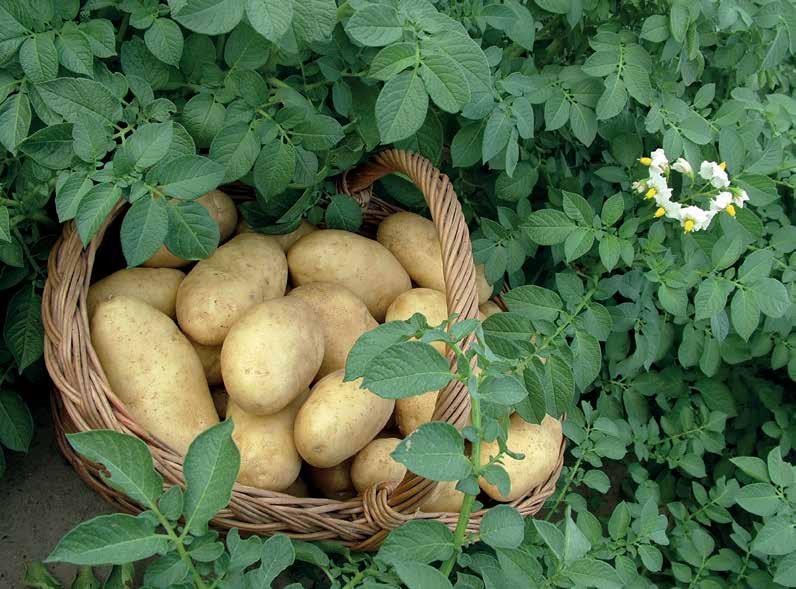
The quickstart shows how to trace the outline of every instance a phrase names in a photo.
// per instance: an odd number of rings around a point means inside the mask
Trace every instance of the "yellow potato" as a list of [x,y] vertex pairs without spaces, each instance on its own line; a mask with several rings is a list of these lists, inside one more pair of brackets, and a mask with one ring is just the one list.
[[351,477],[354,487],[360,494],[373,485],[382,481],[391,481],[400,482],[406,473],[406,467],[392,459],[391,454],[402,440],[398,438],[386,438],[377,438],[372,441],[356,455],[351,467]]
[[181,328],[192,340],[205,345],[221,345],[231,327],[248,309],[264,301],[283,296],[287,280],[287,263],[283,252],[272,239],[254,233],[237,236],[219,248],[208,258],[197,263],[182,282],[177,294],[176,313]]
[[185,275],[182,271],[168,268],[130,268],[118,271],[96,282],[90,286],[87,296],[87,306],[88,318],[92,317],[99,302],[121,295],[139,299],[172,318],[175,314],[176,298],[177,290]]
[[450,481],[448,482],[439,482],[427,497],[423,500],[419,506],[419,511],[429,513],[458,512],[462,505],[465,494],[455,489],[457,481]]
[[479,311],[482,316],[482,320],[483,320],[495,314],[502,312],[502,309],[495,303],[491,301],[487,301],[479,306]]
[[293,439],[293,423],[297,412],[307,396],[304,394],[295,399],[291,404],[273,415],[260,416],[247,413],[230,400],[227,406],[227,418],[232,419],[234,424],[233,439],[238,447],[241,457],[240,469],[237,480],[242,484],[270,491],[284,491],[297,480],[301,467],[302,461],[296,450]]
[[285,408],[307,388],[314,378],[323,359],[323,334],[317,318],[311,308],[302,300],[296,297],[282,297],[261,303],[247,311],[232,328],[224,342],[221,353],[221,366],[224,383],[231,399],[245,411],[258,415],[271,415]]
[[360,299],[344,286],[332,283],[317,282],[300,286],[290,291],[290,296],[302,299],[312,308],[318,318],[324,337],[324,357],[316,378],[320,378],[332,372],[344,368],[348,354],[356,341],[362,334],[375,328],[378,324],[369,312],[367,307]]
[[[303,236],[316,230],[316,227],[305,220],[302,220],[298,228],[293,231],[286,234],[270,236],[278,242],[280,246],[285,252],[297,241]],[[245,220],[241,219],[236,230],[237,234],[253,232],[251,228]]]
[[327,468],[336,465],[353,456],[375,438],[389,420],[395,404],[394,400],[381,398],[366,389],[360,388],[361,379],[343,383],[344,371],[340,370],[327,375],[313,386],[310,397],[300,410],[296,418],[294,435],[297,449],[306,462],[316,467]]
[[396,258],[378,242],[353,233],[337,230],[318,230],[304,236],[293,245],[288,252],[288,263],[293,285],[298,286],[314,282],[330,282],[340,284],[348,288],[366,304],[370,312],[377,321],[382,321],[389,306],[397,296],[411,288],[410,278]]
[[431,421],[438,396],[438,391],[432,391],[419,395],[396,400],[395,416],[399,431],[405,436],[407,436],[417,429],[420,425]]
[[203,367],[207,381],[209,386],[219,385],[223,383],[220,361],[221,346],[206,346],[195,341],[191,341],[198,355]]
[[[482,490],[497,501],[506,502],[520,498],[536,487],[544,483],[551,475],[557,461],[562,438],[562,427],[560,421],[547,415],[540,424],[529,424],[517,414],[511,416],[507,443],[508,449],[525,455],[524,460],[516,460],[507,456],[502,459],[503,466],[509,476],[511,483],[510,493],[505,497],[499,492],[496,486],[492,485],[482,478],[479,482]],[[481,447],[480,460],[483,465],[493,456],[497,455],[500,450],[496,441],[491,443],[483,443]]]
[[[220,242],[225,241],[235,230],[238,214],[233,200],[222,191],[214,190],[199,197],[196,201],[207,209],[211,217],[219,224]],[[191,262],[172,254],[164,244],[153,256],[142,264],[146,267],[171,268],[185,267]]]
[[[442,292],[446,292],[442,261],[442,251],[436,227],[432,221],[415,213],[405,212],[397,212],[384,219],[379,226],[377,233],[377,240],[395,255],[416,284]],[[483,265],[477,265],[476,270],[476,280],[479,302],[483,303],[491,296],[492,287],[486,282]]]
[[309,467],[308,471],[313,484],[321,493],[325,498],[336,500],[344,500],[354,497],[356,494],[350,475],[351,459],[340,464],[327,468]]
[[133,419],[147,431],[180,453],[186,452],[191,441],[199,434],[219,421],[201,363],[192,345],[168,316],[136,298],[118,296],[99,304],[91,321],[91,335],[93,345],[112,390],[125,405]]

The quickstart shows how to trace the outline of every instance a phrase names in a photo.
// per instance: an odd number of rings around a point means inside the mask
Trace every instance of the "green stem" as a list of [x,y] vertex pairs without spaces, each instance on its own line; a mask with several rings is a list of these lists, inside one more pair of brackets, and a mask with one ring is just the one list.
[[366,568],[356,573],[341,589],[351,589],[357,586],[365,577],[370,576],[373,572],[371,568]]
[[128,26],[130,17],[130,13],[125,13],[119,28],[117,35],[117,43],[121,43],[126,33]]
[[0,204],[10,207],[21,207],[22,205],[21,203],[15,200],[6,198],[0,197]]
[[152,511],[156,516],[165,530],[170,540],[173,542],[180,557],[187,565],[190,573],[194,580],[195,587],[198,589],[210,589],[196,569],[192,561],[183,544],[183,536],[178,537],[172,528],[170,522],[153,506]]
[[573,466],[570,472],[570,475],[565,485],[557,496],[553,505],[545,517],[545,521],[549,521],[557,509],[571,485],[575,476],[578,471],[583,460],[583,455],[581,455]]
[[546,339],[542,345],[536,349],[536,353],[538,353],[546,348],[569,327],[572,322],[589,303],[596,289],[590,289],[584,296],[578,306],[572,314],[568,316],[567,320],[557,328],[553,335]]
[[19,242],[25,256],[32,267],[37,277],[46,278],[44,271],[41,269],[40,264],[36,261],[22,235],[16,227],[13,230],[15,236]]

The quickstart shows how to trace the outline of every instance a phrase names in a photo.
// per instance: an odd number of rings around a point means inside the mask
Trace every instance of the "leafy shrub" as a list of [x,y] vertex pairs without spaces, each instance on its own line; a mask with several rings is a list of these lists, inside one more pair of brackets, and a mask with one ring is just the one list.
[[[498,289],[508,285],[508,315],[484,323],[485,336],[499,339],[514,329],[537,334],[530,352],[547,359],[546,364],[531,362],[521,376],[532,397],[577,399],[565,425],[572,453],[545,521],[528,524],[519,565],[512,568],[510,555],[478,548],[467,566],[480,575],[544,575],[549,584],[611,586],[609,566],[626,586],[793,586],[796,540],[790,455],[794,429],[791,390],[796,374],[794,315],[793,116],[796,7],[791,0],[724,0],[718,3],[585,0],[470,0],[458,2],[335,0],[111,0],[0,0],[0,142],[5,146],[0,207],[0,287],[11,292],[4,332],[3,379],[33,364],[41,354],[41,266],[54,231],[48,213],[53,207],[59,221],[73,219],[86,243],[120,197],[131,202],[120,231],[126,262],[137,265],[162,244],[191,259],[207,256],[218,243],[216,228],[193,198],[220,183],[239,180],[256,188],[258,201],[244,205],[243,215],[258,231],[285,232],[305,217],[353,230],[359,214],[326,180],[387,143],[421,152],[450,174],[473,230],[474,254]],[[719,214],[706,229],[686,234],[632,188],[649,174],[638,160],[658,148],[698,169],[702,161],[726,162],[730,180],[751,199],[735,216]],[[27,447],[30,420],[14,393],[3,392],[0,442],[13,450]],[[424,209],[417,191],[397,177],[383,180],[378,188],[407,209]],[[688,182],[672,181],[679,198],[702,199]],[[560,519],[564,503],[575,515]],[[465,577],[460,586],[479,586]]]

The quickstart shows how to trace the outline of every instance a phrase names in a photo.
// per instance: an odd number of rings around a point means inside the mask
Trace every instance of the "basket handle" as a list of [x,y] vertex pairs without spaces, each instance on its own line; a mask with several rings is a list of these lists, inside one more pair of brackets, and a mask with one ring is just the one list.
[[[382,177],[392,173],[400,173],[408,177],[422,192],[428,205],[441,242],[443,271],[448,311],[458,314],[457,320],[478,318],[478,302],[475,269],[469,232],[458,198],[448,177],[440,171],[426,158],[404,150],[389,149],[379,153],[369,161],[343,174],[339,183],[341,191],[355,197],[365,209],[373,198],[372,184]],[[465,425],[469,416],[470,404],[466,386],[461,381],[453,381],[439,393],[432,419],[449,423],[459,428]],[[387,498],[387,506],[400,513],[408,513],[416,509],[419,502],[431,489],[435,483],[409,473]],[[448,353],[453,366],[454,360]]]

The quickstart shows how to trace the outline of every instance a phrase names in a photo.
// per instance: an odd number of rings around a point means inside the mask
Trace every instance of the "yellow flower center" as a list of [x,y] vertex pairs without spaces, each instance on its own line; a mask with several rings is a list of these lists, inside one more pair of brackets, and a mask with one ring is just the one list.
[[687,219],[684,223],[683,227],[685,232],[688,233],[693,231],[695,226],[695,221],[691,219]]
[[731,217],[735,217],[736,216],[736,212],[735,208],[733,204],[729,204],[725,209],[725,210]]
[[647,191],[645,195],[645,199],[650,199],[654,197],[657,193],[657,190],[653,187]]
[[650,166],[652,163],[652,159],[648,157],[641,157],[643,158],[639,158],[639,161],[642,165],[646,166]]
[[665,213],[666,212],[664,208],[663,207],[659,207],[655,212],[654,216],[655,218],[659,218],[663,216]]
[[724,161],[720,163],[719,166],[723,171],[726,171],[727,167],[726,161],[725,163]]

